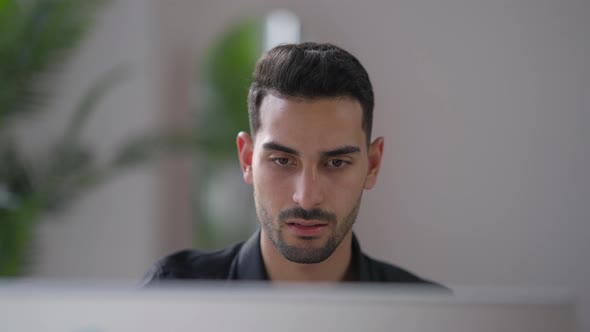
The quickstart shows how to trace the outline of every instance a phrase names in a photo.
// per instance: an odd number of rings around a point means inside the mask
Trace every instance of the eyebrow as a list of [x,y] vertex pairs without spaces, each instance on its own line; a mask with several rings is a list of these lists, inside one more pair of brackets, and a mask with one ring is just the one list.
[[332,157],[344,155],[354,153],[360,152],[360,148],[355,146],[345,146],[340,148],[328,151],[322,152],[319,154],[323,157]]
[[[360,152],[360,148],[356,146],[351,146],[347,145],[333,150],[325,151],[321,152],[320,155],[322,157],[331,157],[343,155]],[[262,147],[267,150],[273,150],[291,154],[295,156],[299,156],[299,152],[293,149],[278,143],[274,142],[267,142],[263,143]]]
[[262,147],[266,150],[274,150],[290,154],[297,156],[299,156],[299,153],[295,150],[275,142],[267,142],[262,145]]

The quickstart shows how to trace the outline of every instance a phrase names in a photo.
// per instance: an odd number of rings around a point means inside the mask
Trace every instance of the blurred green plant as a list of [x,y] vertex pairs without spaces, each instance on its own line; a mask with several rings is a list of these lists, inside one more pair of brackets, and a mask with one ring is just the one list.
[[247,19],[234,25],[219,38],[210,49],[202,67],[205,75],[199,79],[204,82],[205,92],[202,99],[205,103],[200,114],[198,130],[201,136],[217,142],[217,146],[206,151],[211,159],[220,160],[235,156],[235,137],[240,130],[247,130],[248,126],[247,98],[249,87],[252,81],[252,72],[256,62],[262,51],[262,36],[263,32],[262,21],[255,19]]
[[[234,226],[229,228],[222,225],[229,225],[227,220],[222,220],[213,207],[231,203],[231,209],[243,209],[238,202],[219,202],[222,204],[208,204],[212,191],[224,182],[219,180],[228,175],[224,173],[232,165],[239,174],[235,143],[237,132],[248,130],[247,94],[252,80],[252,72],[256,62],[262,51],[263,20],[256,18],[249,18],[233,24],[220,38],[215,41],[201,66],[204,75],[198,78],[204,85],[201,110],[198,122],[198,134],[201,139],[212,142],[199,151],[198,166],[200,183],[196,205],[199,222],[197,241],[200,247],[212,249],[222,247],[232,242],[243,239],[256,225],[255,220],[245,220],[229,221]],[[254,211],[241,211],[244,219],[248,219]],[[244,197],[247,206],[251,206],[249,197]],[[221,188],[230,191],[235,191],[235,188]],[[236,182],[236,187],[244,184]]]
[[[26,273],[27,262],[31,257],[30,250],[36,225],[45,214],[63,210],[83,193],[115,176],[122,168],[133,166],[166,154],[190,150],[207,143],[197,139],[194,133],[151,132],[130,140],[118,149],[110,160],[102,164],[97,162],[91,147],[81,141],[80,135],[87,121],[101,99],[118,84],[130,76],[125,67],[118,66],[101,77],[92,85],[75,109],[62,136],[46,149],[48,157],[32,159],[26,157],[11,134],[11,126],[20,120],[44,110],[44,104],[51,96],[50,74],[55,74],[79,45],[89,29],[96,14],[105,4],[106,0],[40,0],[32,1],[0,0],[0,215],[0,276],[20,276]],[[35,121],[30,116],[27,120]]]
[[[0,154],[2,162],[0,166],[0,276],[16,276],[23,273],[27,247],[32,237],[34,227],[39,216],[44,211],[64,200],[62,195],[51,195],[52,190],[63,192],[68,191],[58,184],[60,175],[64,174],[60,168],[65,163],[70,169],[80,165],[89,164],[91,158],[81,147],[71,142],[61,146],[57,144],[53,149],[55,153],[47,168],[41,167],[25,158],[9,132],[10,125],[23,116],[40,110],[51,93],[51,86],[45,82],[49,75],[56,72],[77,47],[91,26],[96,10],[103,6],[105,1],[100,0],[86,1],[64,0],[30,1],[0,0]],[[68,135],[74,134],[76,126],[73,122]],[[86,112],[79,111],[80,116]]]
[[74,0],[46,0],[32,1],[0,0],[0,127],[6,126],[8,121],[15,116],[22,116],[24,112],[38,110],[40,105],[47,97],[50,91],[48,85],[41,86],[41,79],[57,70],[78,46],[91,26],[97,10],[104,6],[105,0],[78,1]]

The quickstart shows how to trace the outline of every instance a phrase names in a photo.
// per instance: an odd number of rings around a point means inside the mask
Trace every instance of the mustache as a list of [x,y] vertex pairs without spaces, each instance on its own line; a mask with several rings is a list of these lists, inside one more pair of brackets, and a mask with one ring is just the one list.
[[298,207],[294,207],[281,211],[278,216],[279,220],[283,222],[290,218],[294,218],[306,220],[321,220],[331,222],[336,222],[336,215],[333,213],[319,209],[306,210],[302,208]]

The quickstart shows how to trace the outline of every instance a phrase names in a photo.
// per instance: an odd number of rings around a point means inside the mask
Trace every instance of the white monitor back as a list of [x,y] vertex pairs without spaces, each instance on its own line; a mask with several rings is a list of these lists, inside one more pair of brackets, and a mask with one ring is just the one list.
[[372,285],[319,286],[246,284],[229,286],[218,284],[177,285],[155,289],[127,289],[110,286],[69,285],[13,283],[0,285],[0,331],[90,332],[167,331],[254,331],[258,332],[295,331],[355,331],[458,332],[465,331],[488,332],[563,332],[574,331],[574,305],[572,299],[560,292],[532,291],[501,289],[454,289],[453,294],[432,293],[426,290]]

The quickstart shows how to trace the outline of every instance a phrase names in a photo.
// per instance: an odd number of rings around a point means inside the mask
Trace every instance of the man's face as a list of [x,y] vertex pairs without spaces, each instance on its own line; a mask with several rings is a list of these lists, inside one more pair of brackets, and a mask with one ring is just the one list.
[[373,188],[380,164],[383,142],[382,138],[378,138],[367,149],[365,132],[362,127],[362,109],[357,100],[345,97],[316,99],[312,100],[285,99],[268,94],[260,105],[260,127],[253,142],[245,132],[238,135],[238,148],[245,181],[253,185],[257,215],[261,224],[263,235],[268,237],[279,252],[290,261],[300,263],[318,263],[328,258],[350,232],[358,213],[363,189]]

